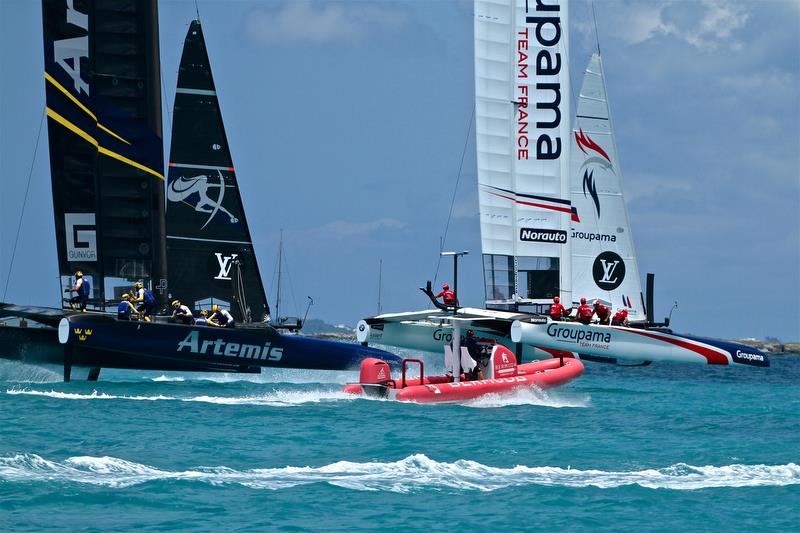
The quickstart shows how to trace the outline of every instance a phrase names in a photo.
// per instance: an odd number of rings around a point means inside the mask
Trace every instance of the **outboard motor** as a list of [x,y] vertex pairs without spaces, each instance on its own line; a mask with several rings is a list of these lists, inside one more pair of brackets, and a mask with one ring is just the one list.
[[360,376],[359,381],[365,396],[383,398],[387,398],[389,389],[394,384],[388,363],[380,359],[374,358],[367,358],[362,361],[360,368]]

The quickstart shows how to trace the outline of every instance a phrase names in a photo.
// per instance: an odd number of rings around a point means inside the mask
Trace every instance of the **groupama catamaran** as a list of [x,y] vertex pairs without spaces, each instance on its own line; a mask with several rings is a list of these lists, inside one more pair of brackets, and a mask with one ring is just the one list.
[[[460,335],[453,333],[454,319],[514,351],[518,361],[555,357],[610,362],[672,362],[723,365],[769,366],[766,355],[750,346],[675,333],[669,327],[669,320],[656,324],[653,313],[653,275],[648,275],[647,297],[642,292],[633,239],[623,194],[622,177],[599,50],[592,57],[584,75],[577,106],[574,127],[570,127],[571,107],[570,103],[568,0],[476,0],[474,9],[475,93],[478,186],[483,265],[486,295],[485,308],[446,306],[412,312],[383,314],[362,320],[357,327],[358,341],[439,352]],[[606,306],[629,309],[630,327],[552,321],[547,312],[554,296],[577,307],[579,298],[600,299]],[[425,291],[433,301],[429,283]]]
[[[0,318],[18,317],[20,323],[0,326],[0,344],[5,358],[63,366],[65,380],[73,378],[73,369],[83,369],[87,378],[96,380],[102,368],[192,371],[260,372],[262,367],[341,369],[353,368],[366,357],[396,360],[392,354],[364,346],[283,334],[268,324],[269,311],[229,149],[200,21],[192,21],[186,36],[175,97],[172,144],[166,180],[163,161],[157,4],[155,0],[75,1],[43,0],[45,79],[52,186],[61,290],[72,285],[71,274],[80,269],[91,286],[88,312],[77,313],[64,309],[0,304]],[[118,320],[110,311],[137,279],[154,292],[161,309],[173,295],[196,311],[216,305],[229,309],[238,323],[235,329],[202,327],[169,323],[159,316],[152,322]],[[24,327],[30,319],[43,327]]]

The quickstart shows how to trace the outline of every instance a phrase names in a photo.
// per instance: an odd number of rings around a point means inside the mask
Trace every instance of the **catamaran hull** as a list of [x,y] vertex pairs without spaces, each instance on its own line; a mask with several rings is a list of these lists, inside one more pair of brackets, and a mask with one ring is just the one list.
[[214,328],[172,324],[120,321],[105,315],[78,314],[67,317],[59,323],[59,340],[76,359],[90,360],[100,367],[130,368],[134,369],[193,370],[198,366],[209,367],[217,366],[245,371],[259,372],[259,367],[269,367],[330,370],[346,370],[358,367],[360,361],[367,357],[377,357],[398,365],[401,359],[388,352],[355,344],[315,339],[294,335],[283,335],[270,328]]
[[545,348],[605,358],[645,360],[657,362],[668,362],[722,365],[739,365],[765,367],[770,366],[767,356],[755,348],[740,344],[661,331],[617,326],[587,325],[569,322],[528,323],[517,320],[511,326],[510,337],[512,342],[532,344]]
[[[362,343],[377,344],[437,353],[441,353],[445,346],[450,345],[452,338],[451,327],[429,322],[414,321],[402,322],[390,322],[370,324],[363,320],[358,323],[356,330],[357,340]],[[509,334],[482,327],[477,322],[474,327],[480,337],[490,338],[514,352],[521,361],[539,359],[552,356],[548,352],[541,350],[530,344],[518,345],[510,340]]]
[[[770,366],[766,354],[746,345],[655,330],[613,326],[587,325],[571,322],[554,322],[541,317],[541,323],[531,323],[520,320],[513,320],[507,331],[496,322],[475,319],[471,326],[482,337],[492,338],[515,353],[522,360],[532,360],[544,358],[577,358],[594,362],[615,363],[622,361],[639,364],[650,361],[655,362],[727,365],[731,364],[762,367]],[[451,329],[447,326],[428,321],[412,320],[405,321],[376,318],[360,321],[356,330],[358,340],[363,343],[372,343],[433,352],[439,352],[452,341]]]

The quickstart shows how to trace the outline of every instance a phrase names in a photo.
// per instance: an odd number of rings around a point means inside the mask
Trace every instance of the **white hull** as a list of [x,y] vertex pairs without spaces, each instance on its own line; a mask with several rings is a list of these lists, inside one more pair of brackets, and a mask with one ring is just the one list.
[[769,366],[766,356],[754,348],[718,340],[689,337],[669,332],[617,326],[588,325],[568,322],[527,323],[520,321],[512,323],[510,336],[512,341],[535,345],[554,350],[568,351],[592,356],[628,360],[646,360],[656,362],[687,363],[724,365],[739,364],[750,366]]
[[[459,318],[469,321],[469,327],[475,330],[477,336],[494,339],[528,361],[561,355],[587,359],[619,360],[638,363],[642,361],[724,365],[769,366],[767,356],[755,349],[744,345],[712,339],[692,337],[661,330],[614,326],[588,325],[572,322],[554,322],[541,316],[516,314],[469,308],[463,308],[458,311]],[[416,313],[388,314],[360,321],[356,330],[358,341],[439,353],[452,341],[452,328],[443,318],[452,315],[433,310]]]

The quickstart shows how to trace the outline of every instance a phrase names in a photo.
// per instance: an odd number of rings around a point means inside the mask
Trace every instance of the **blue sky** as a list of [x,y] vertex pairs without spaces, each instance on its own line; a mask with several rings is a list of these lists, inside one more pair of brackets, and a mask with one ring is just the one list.
[[[315,299],[310,316],[350,324],[377,311],[378,263],[383,260],[382,308],[386,312],[422,309],[427,301],[416,288],[432,277],[465,142],[467,147],[446,248],[472,251],[461,267],[460,296],[463,303],[482,305],[483,296],[476,182],[474,130],[466,137],[474,100],[471,2],[295,2],[199,1],[199,8],[233,156],[266,286],[273,295],[275,258],[281,228],[289,266],[288,313],[303,313],[307,294]],[[773,337],[800,341],[800,152],[800,5],[794,1],[610,1],[597,3],[597,24],[640,272],[656,272],[656,317],[664,316],[678,300],[672,323],[677,331],[724,337]],[[5,284],[29,172],[33,163],[31,186],[6,301],[56,306],[59,298],[46,137],[33,158],[45,98],[39,1],[1,0],[0,19],[0,290]],[[195,11],[194,2],[160,2],[162,72],[165,95],[165,150],[168,154],[169,121],[182,42]],[[571,71],[574,92],[596,41],[589,2],[571,1]]]

